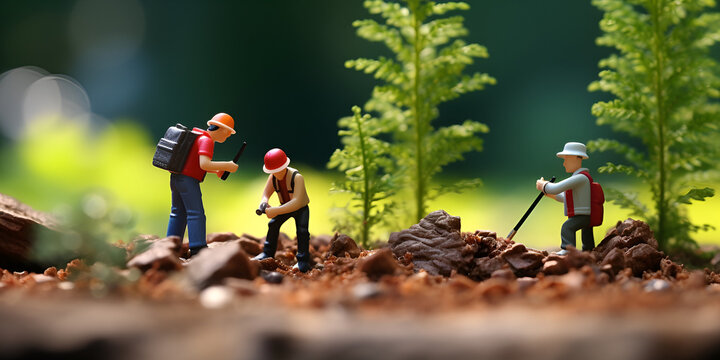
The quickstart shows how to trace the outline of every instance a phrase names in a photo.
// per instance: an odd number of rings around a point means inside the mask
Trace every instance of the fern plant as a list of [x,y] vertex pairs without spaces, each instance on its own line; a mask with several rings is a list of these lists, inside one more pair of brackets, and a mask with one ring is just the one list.
[[349,230],[355,239],[359,238],[362,246],[367,249],[369,244],[373,226],[381,222],[390,215],[395,205],[386,199],[394,194],[393,177],[391,173],[392,161],[389,155],[390,144],[375,137],[383,132],[386,127],[379,119],[373,118],[368,114],[362,115],[361,110],[358,106],[353,106],[353,116],[340,119],[338,124],[341,128],[338,133],[344,145],[344,149],[336,149],[332,155],[328,164],[328,168],[336,168],[346,174],[346,181],[333,184],[333,191],[346,192],[350,193],[352,197],[344,216],[345,221],[336,222],[336,230]]
[[383,83],[375,87],[371,99],[365,106],[366,111],[375,112],[385,122],[392,125],[387,130],[393,134],[393,148],[391,153],[401,176],[399,183],[412,191],[414,199],[414,218],[419,221],[425,214],[428,201],[446,191],[461,188],[461,184],[431,189],[431,180],[445,165],[462,159],[465,152],[482,149],[482,141],[477,135],[488,131],[487,125],[468,120],[461,124],[434,129],[431,122],[439,116],[438,106],[463,94],[482,89],[488,84],[494,84],[496,80],[485,73],[463,74],[464,69],[478,58],[489,57],[486,48],[477,44],[468,44],[459,38],[467,34],[461,16],[443,17],[447,12],[469,9],[469,5],[461,2],[436,3],[424,0],[403,0],[404,6],[400,3],[378,0],[368,0],[363,3],[371,14],[378,14],[383,18],[384,24],[371,19],[354,21],[359,36],[370,41],[384,43],[393,54],[395,58],[379,57],[375,59],[362,58],[346,61],[346,66],[372,75]]
[[714,195],[713,188],[692,186],[716,166],[719,153],[718,119],[720,108],[715,100],[719,97],[718,63],[709,56],[709,48],[720,39],[720,14],[704,12],[705,8],[714,6],[714,0],[593,0],[593,4],[605,13],[599,25],[604,33],[597,41],[598,45],[614,47],[620,52],[600,61],[600,79],[589,85],[589,90],[609,92],[616,98],[612,101],[595,103],[591,109],[599,125],[610,125],[613,130],[626,133],[640,140],[645,148],[640,149],[612,140],[602,139],[590,142],[589,146],[596,150],[610,150],[623,154],[628,164],[608,164],[599,169],[604,173],[622,173],[634,176],[650,187],[653,201],[650,207],[638,201],[637,194],[610,191],[608,195],[620,206],[630,209],[634,215],[645,218],[653,229],[661,248],[668,250],[697,246],[689,234],[711,226],[691,224],[686,213],[686,206],[693,200],[701,201]]

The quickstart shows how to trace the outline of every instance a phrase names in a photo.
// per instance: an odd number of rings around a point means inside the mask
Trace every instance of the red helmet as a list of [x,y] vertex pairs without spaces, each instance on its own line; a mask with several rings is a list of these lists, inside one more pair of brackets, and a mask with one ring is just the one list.
[[264,159],[264,163],[263,170],[265,173],[272,174],[283,170],[290,164],[290,159],[286,155],[282,149],[275,148],[270,150],[265,154]]

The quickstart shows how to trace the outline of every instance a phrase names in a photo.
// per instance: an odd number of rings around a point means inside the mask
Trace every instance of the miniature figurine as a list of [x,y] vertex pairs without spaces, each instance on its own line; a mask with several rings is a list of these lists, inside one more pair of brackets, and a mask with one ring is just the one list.
[[236,172],[238,165],[230,161],[212,161],[215,142],[222,143],[231,135],[236,133],[234,129],[234,120],[229,114],[219,113],[207,122],[208,127],[206,131],[198,128],[191,129],[196,136],[181,172],[171,174],[170,185],[172,196],[171,212],[167,229],[167,236],[177,235],[182,239],[187,224],[190,250],[190,256],[197,254],[200,250],[207,247],[206,240],[206,218],[202,201],[202,195],[200,189],[200,184],[204,179],[207,172],[216,173],[219,177],[224,172]]
[[[296,268],[303,272],[311,270],[309,248],[309,201],[303,177],[296,169],[288,167],[290,160],[281,149],[275,148],[267,152],[264,158],[263,171],[269,175],[262,196],[260,205],[256,213],[265,213],[267,217],[271,219],[268,224],[268,230],[262,253],[252,259],[261,260],[273,257],[276,251],[280,228],[285,221],[292,217],[296,223],[298,247]],[[273,192],[277,193],[281,205],[276,207],[269,206],[268,201]]]
[[561,250],[556,254],[561,255],[567,254],[567,246],[576,246],[576,230],[582,230],[582,251],[591,251],[595,246],[592,227],[602,224],[602,205],[604,198],[600,184],[594,183],[587,168],[582,168],[582,161],[588,158],[585,145],[578,142],[567,142],[562,152],[557,153],[557,156],[564,159],[563,165],[567,173],[573,173],[570,177],[558,183],[553,183],[541,178],[536,181],[536,188],[547,196],[564,203],[564,211],[568,219],[563,225],[561,231]]

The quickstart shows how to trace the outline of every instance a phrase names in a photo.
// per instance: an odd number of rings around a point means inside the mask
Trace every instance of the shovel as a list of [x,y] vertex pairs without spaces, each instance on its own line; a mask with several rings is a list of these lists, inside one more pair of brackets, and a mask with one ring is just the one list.
[[[530,207],[510,233],[507,238],[508,240],[512,240],[512,239],[515,235],[521,226],[545,194],[542,191],[536,198]],[[557,179],[554,175],[548,182],[552,183]]]

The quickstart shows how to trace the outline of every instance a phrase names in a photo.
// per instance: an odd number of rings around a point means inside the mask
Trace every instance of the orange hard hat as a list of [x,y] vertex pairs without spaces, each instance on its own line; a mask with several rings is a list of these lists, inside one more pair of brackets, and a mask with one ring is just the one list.
[[234,129],[234,122],[233,118],[229,115],[225,113],[218,113],[210,120],[207,123],[208,126],[215,125],[219,127],[224,128],[231,131],[231,134],[235,134],[236,132]]
[[264,159],[264,163],[263,170],[265,173],[272,174],[283,170],[290,164],[290,159],[286,155],[282,149],[275,148],[270,150],[265,154]]

